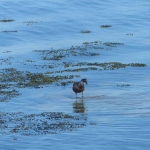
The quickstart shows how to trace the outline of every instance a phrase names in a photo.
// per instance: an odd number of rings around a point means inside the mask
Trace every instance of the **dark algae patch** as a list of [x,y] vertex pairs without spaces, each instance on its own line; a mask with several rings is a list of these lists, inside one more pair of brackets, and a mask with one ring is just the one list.
[[27,26],[32,25],[36,25],[38,23],[42,23],[42,21],[24,21],[23,23],[27,25]]
[[72,66],[97,66],[105,68],[111,68],[109,69],[114,68],[124,68],[128,66],[137,67],[145,67],[146,65],[145,64],[135,63],[124,64],[119,62],[115,62],[101,63],[96,62],[90,63],[86,62],[83,62],[79,63],[73,63]]
[[80,128],[82,128],[87,125],[87,115],[85,114],[76,115],[72,115],[61,112],[44,112],[37,114],[25,114],[22,112],[15,112],[10,113],[0,112],[0,134],[12,134],[17,133],[26,136],[30,136],[30,135],[34,136],[46,134],[57,134],[65,132],[69,132],[77,130]]
[[111,42],[105,42],[104,45],[112,47],[117,47],[119,45],[125,45],[123,43]]
[[131,33],[129,33],[125,35],[129,36],[133,36],[133,34]]
[[4,51],[6,52],[2,52],[5,53],[10,53],[12,51]]
[[98,53],[94,52],[91,52],[91,48],[95,48],[96,50],[96,46],[94,47],[92,46],[93,44],[94,43],[90,44],[87,46],[88,45],[77,46],[75,47],[73,46],[67,49],[59,49],[53,50],[55,49],[47,50],[34,50],[34,52],[36,52],[40,53],[42,59],[45,60],[49,60],[58,61],[64,58],[66,58],[72,56],[96,56],[101,55],[97,52]]
[[112,27],[112,25],[101,25],[101,28],[107,28]]
[[101,63],[95,62],[91,63],[85,62],[80,62],[78,63],[65,63],[64,67],[66,68],[69,67],[81,67],[79,68],[65,69],[63,70],[55,71],[55,73],[70,72],[86,71],[91,70],[101,70],[99,71],[106,70],[111,70],[123,68],[130,67],[146,67],[146,64],[138,63],[134,63],[124,64],[119,62],[115,62]]
[[0,21],[1,22],[12,22],[16,20],[11,19],[3,19],[1,20]]
[[87,34],[87,33],[91,33],[91,31],[87,30],[83,31],[80,31],[80,33]]
[[119,87],[130,87],[130,84],[119,84],[121,85],[116,85]]
[[[92,42],[85,42],[80,46],[72,46],[66,49],[55,49],[51,48],[50,50],[34,50],[33,52],[38,53],[43,63],[38,64],[38,62],[31,59],[27,59],[21,63],[27,66],[24,71],[20,71],[15,68],[6,68],[0,70],[0,102],[4,102],[10,100],[8,99],[14,98],[20,95],[19,88],[41,88],[47,85],[58,86],[58,85],[63,86],[67,86],[65,85],[71,84],[76,80],[74,79],[81,77],[81,72],[96,71],[101,71],[118,69],[122,69],[128,67],[146,67],[146,64],[140,63],[129,63],[125,64],[120,62],[102,62],[104,63],[96,62],[85,62],[83,61],[85,57],[101,57],[100,53],[103,50],[107,50],[110,46],[112,50],[113,48],[118,46],[122,46],[125,44],[118,42],[109,42],[96,41]],[[0,59],[0,65],[8,65],[10,66],[12,62],[16,58],[10,57],[4,59]],[[38,72],[34,72],[28,71],[28,65],[34,67]],[[8,53],[12,51],[7,51],[4,53]],[[78,57],[78,61],[74,61]],[[68,59],[70,57],[73,59]]]
[[12,88],[11,87],[10,89],[8,84],[4,84],[0,86],[0,102],[7,102],[9,99],[14,98],[20,95],[18,91]]
[[[143,64],[135,63],[123,64],[118,62],[102,63],[96,63],[98,62],[92,63],[83,62],[81,63],[77,63],[69,64],[69,66],[75,67],[84,66],[84,68],[66,69],[53,72],[39,73],[32,73],[28,71],[19,71],[13,68],[2,69],[0,73],[0,85],[1,83],[0,90],[0,102],[3,102],[8,100],[17,96],[19,96],[19,93],[17,89],[22,88],[26,88],[30,87],[35,88],[40,88],[46,85],[52,84],[66,86],[67,84],[71,84],[75,81],[73,79],[76,77],[80,77],[80,75],[53,75],[57,73],[70,72],[77,72],[81,71],[98,70],[100,71],[105,70],[111,70],[128,67],[144,67],[147,65]],[[64,65],[68,66],[67,64]]]
[[[142,63],[132,63],[110,62],[103,62],[95,61],[101,59],[101,52],[105,50],[112,50],[117,47],[124,46],[124,43],[118,42],[103,42],[98,40],[93,42],[85,42],[80,46],[71,46],[70,48],[60,49],[37,50],[33,50],[32,54],[33,53],[38,55],[38,59],[33,60],[27,57],[22,59],[23,56],[20,56],[21,60],[17,62],[21,65],[17,68],[21,68],[23,64],[25,68],[23,71],[12,67],[15,57],[8,56],[5,58],[0,59],[0,67],[1,65],[0,74],[0,102],[7,102],[11,99],[21,96],[21,88],[34,88],[35,90],[38,88],[43,88],[46,86],[66,86],[73,83],[77,78],[82,77],[82,72],[94,72],[119,69],[123,69],[127,67],[146,67],[146,64]],[[72,105],[74,114],[69,114],[61,112],[44,112],[40,113],[26,114],[22,112],[0,112],[0,134],[4,135],[15,134],[19,134],[25,136],[35,136],[49,134],[57,134],[67,132],[75,131],[88,125],[97,125],[93,122],[89,122],[87,116],[86,112],[86,108],[84,105],[84,100],[77,100]],[[118,88],[130,87],[130,84],[116,84]],[[6,51],[1,53],[4,55],[9,55],[11,51]],[[89,57],[94,57],[93,61],[88,61]],[[34,69],[29,71],[28,67],[32,68]],[[2,67],[6,66],[10,68]],[[39,58],[41,60],[38,62]]]
[[42,85],[51,84],[55,82],[58,82],[65,79],[73,79],[74,77],[73,75],[59,76],[53,76],[55,75],[50,76],[46,74],[42,73],[32,73],[28,71],[24,72],[25,71],[18,71],[17,69],[13,68],[6,68],[8,69],[3,69],[0,73],[1,73],[0,82],[3,83],[12,83],[7,85],[13,85],[13,87],[19,87],[17,88],[28,87],[34,87]]
[[17,89],[22,88],[26,88],[30,87],[35,88],[39,88],[45,85],[53,84],[54,83],[56,85],[61,85],[63,84],[63,80],[65,80],[65,84],[72,83],[74,82],[72,81],[71,80],[76,76],[72,75],[63,75],[65,76],[57,75],[50,75],[46,73],[32,73],[28,71],[18,71],[17,69],[13,68],[8,68],[6,69],[2,69],[0,72],[0,102],[3,102],[8,100],[17,96],[19,96],[19,91],[18,93]]
[[66,49],[58,49],[42,50],[35,50],[32,52],[36,52],[40,53],[42,60],[47,60],[58,61],[65,58],[72,56],[96,56],[100,55],[100,51],[98,50],[102,50],[106,47],[115,47],[124,45],[123,43],[113,42],[107,42],[103,43],[102,41],[96,41],[92,42],[85,42],[80,46],[71,46],[70,48]]
[[5,30],[3,31],[1,31],[6,33],[13,32],[19,32],[16,30],[13,31]]
[[[13,63],[11,61],[15,58],[12,57],[8,57],[4,59],[0,59],[0,66],[5,65],[3,64],[10,65]],[[5,51],[7,52],[2,52],[5,53],[10,53],[12,51]]]

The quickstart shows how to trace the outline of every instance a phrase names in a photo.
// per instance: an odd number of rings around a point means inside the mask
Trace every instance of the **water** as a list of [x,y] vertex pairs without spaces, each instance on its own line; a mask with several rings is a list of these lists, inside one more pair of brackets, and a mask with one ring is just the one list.
[[[149,142],[150,136],[149,128],[150,124],[149,80],[150,76],[149,66],[150,62],[149,57],[150,52],[149,48],[150,44],[149,25],[149,6],[150,2],[148,0],[143,2],[138,0],[134,2],[124,0],[117,2],[111,0],[103,2],[96,0],[82,1],[72,1],[60,0],[56,2],[52,0],[46,1],[36,2],[32,0],[26,2],[22,1],[16,2],[2,0],[0,8],[1,12],[0,25],[1,32],[0,51],[1,90],[0,115],[0,149],[10,149],[14,150],[27,149],[34,149],[38,150],[45,149],[102,149],[107,150],[111,149],[120,150],[132,149],[139,150],[143,149],[148,150],[150,146]],[[54,72],[47,76],[54,76],[58,75],[63,76],[74,75],[73,79],[60,80],[56,83],[50,84],[38,84],[30,85],[21,88],[18,83],[26,84],[27,77],[26,71],[28,71],[28,76],[33,75],[32,73],[39,73]],[[77,100],[72,90],[72,83],[65,86],[57,85],[60,82],[77,81],[83,78],[88,78],[88,84],[85,89],[83,99],[79,93]],[[119,62],[125,65],[125,68],[115,66],[111,68],[93,65],[97,70],[90,70],[87,65],[77,66],[71,66],[82,62],[93,63],[108,63],[108,65],[115,65],[109,62]],[[58,53],[40,53],[39,50],[52,50],[61,49]],[[14,68],[21,72],[20,77],[15,70],[8,70],[5,75],[3,69]],[[72,71],[66,72],[65,69],[74,69],[87,68],[89,70]],[[54,55],[59,56],[60,60],[50,60]],[[102,28],[101,25],[112,25],[107,28]],[[147,65],[139,67],[135,64],[137,63]],[[70,66],[65,68],[64,62],[70,64]],[[63,113],[58,120],[57,113]],[[134,67],[126,65],[130,63],[134,63]],[[3,22],[9,19],[13,19],[14,21]],[[100,54],[95,56],[90,55],[95,53]],[[79,48],[87,48],[87,50],[82,50]],[[80,33],[88,31],[91,33]],[[50,115],[56,116],[52,119]],[[89,41],[89,44],[82,44]],[[61,52],[64,57],[60,57]],[[55,72],[60,70],[65,72]],[[44,57],[49,60],[43,60]],[[30,84],[31,78],[28,78]],[[5,91],[11,91],[10,94]],[[51,123],[55,124],[53,128]],[[18,79],[14,77],[18,75]],[[78,119],[73,118],[78,116]],[[77,49],[71,48],[72,46]]]

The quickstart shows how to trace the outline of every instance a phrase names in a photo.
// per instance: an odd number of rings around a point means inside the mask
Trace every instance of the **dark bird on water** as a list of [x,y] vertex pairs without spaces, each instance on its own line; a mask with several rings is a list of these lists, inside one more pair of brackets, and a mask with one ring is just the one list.
[[73,87],[74,88],[72,88],[76,95],[77,98],[77,93],[81,93],[82,91],[82,98],[83,96],[83,92],[85,88],[84,85],[85,82],[87,85],[87,79],[85,79],[87,78],[83,79],[79,82],[74,82]]

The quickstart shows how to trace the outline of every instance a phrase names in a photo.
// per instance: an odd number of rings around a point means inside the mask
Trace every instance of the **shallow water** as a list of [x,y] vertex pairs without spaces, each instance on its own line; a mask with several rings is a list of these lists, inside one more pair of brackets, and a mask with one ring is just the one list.
[[[138,0],[134,2],[124,1],[114,2],[110,0],[103,2],[96,0],[84,1],[72,1],[60,0],[56,2],[54,0],[38,2],[31,0],[27,2],[22,1],[16,2],[2,0],[0,8],[2,14],[0,20],[0,35],[1,39],[0,44],[0,80],[1,84],[0,89],[0,149],[7,149],[18,150],[26,148],[39,150],[44,149],[106,149],[104,150],[113,149],[117,150],[124,149],[132,149],[139,150],[144,149],[148,150],[150,146],[149,140],[150,136],[149,128],[150,124],[149,77],[150,72],[149,66],[150,62],[149,57],[150,53],[149,16],[149,1],[142,2]],[[83,78],[88,78],[88,85],[86,85],[83,99],[79,93],[77,99],[72,90],[72,81],[78,81]],[[61,76],[59,78],[51,79],[52,77]]]

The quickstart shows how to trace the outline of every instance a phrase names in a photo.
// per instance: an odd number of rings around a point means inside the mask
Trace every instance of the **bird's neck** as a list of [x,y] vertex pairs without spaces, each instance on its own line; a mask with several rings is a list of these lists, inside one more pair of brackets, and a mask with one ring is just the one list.
[[82,81],[80,81],[79,84],[80,87],[83,87],[84,86],[84,82]]

